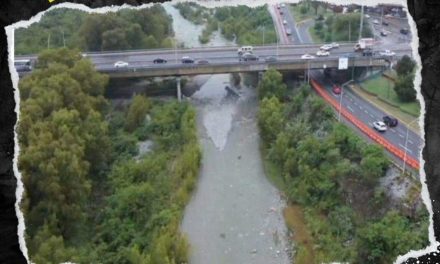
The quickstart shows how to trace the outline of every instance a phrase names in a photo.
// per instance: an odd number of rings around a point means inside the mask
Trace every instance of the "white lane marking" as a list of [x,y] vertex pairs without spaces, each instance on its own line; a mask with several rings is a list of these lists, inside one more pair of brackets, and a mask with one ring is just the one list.
[[414,142],[410,140],[408,140],[408,143],[413,144],[414,144]]
[[369,114],[367,110],[365,110],[363,111],[367,114]]
[[350,111],[354,113],[354,110],[348,105],[347,107]]
[[371,113],[370,116],[373,120],[374,118],[374,117]]
[[390,130],[395,133],[396,133],[396,130],[392,128]]
[[402,138],[404,138],[404,135],[400,134],[398,135]]
[[359,106],[359,107],[362,111],[363,107],[360,105]]
[[357,106],[358,105],[357,102],[352,103]]
[[399,146],[403,148],[405,150],[406,149],[409,153],[413,153],[412,152],[409,148],[405,148],[405,146],[403,146],[403,145],[399,143]]

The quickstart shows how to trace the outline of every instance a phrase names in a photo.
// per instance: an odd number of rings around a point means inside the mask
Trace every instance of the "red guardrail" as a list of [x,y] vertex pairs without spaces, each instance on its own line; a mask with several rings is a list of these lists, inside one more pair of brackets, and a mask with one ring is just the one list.
[[[419,161],[413,158],[406,155],[406,158],[404,151],[390,143],[390,142],[381,136],[377,134],[374,130],[365,124],[357,118],[344,108],[340,110],[343,116],[357,127],[364,133],[372,139],[381,145],[390,152],[402,160],[406,159],[406,164],[418,170],[420,167]],[[329,95],[319,83],[312,79],[311,80],[311,84],[318,94],[324,98],[328,102],[336,109],[339,110],[339,105],[337,101]]]

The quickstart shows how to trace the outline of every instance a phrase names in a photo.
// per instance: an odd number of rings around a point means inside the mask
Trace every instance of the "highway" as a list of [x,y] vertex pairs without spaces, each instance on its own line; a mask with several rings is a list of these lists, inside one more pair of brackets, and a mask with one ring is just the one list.
[[[228,47],[213,47],[186,49],[170,49],[148,50],[105,52],[84,53],[84,56],[90,59],[98,71],[112,71],[123,70],[114,67],[114,63],[118,61],[129,62],[128,69],[156,67],[165,68],[170,67],[174,68],[178,65],[182,65],[181,58],[187,56],[195,60],[208,60],[209,64],[239,64],[238,47],[236,46]],[[303,54],[308,53],[314,55],[321,45],[312,44],[304,45],[293,45],[272,45],[258,46],[254,47],[253,53],[263,60],[267,57],[272,56],[277,57],[277,61],[284,61],[299,60]],[[352,56],[359,57],[363,54],[353,52],[354,43],[341,43],[339,48],[332,50],[329,59],[344,56]],[[405,44],[400,44],[396,45],[391,44],[387,45],[378,45],[377,50],[393,49],[396,53],[396,57],[411,53],[411,49]],[[158,58],[161,58],[169,61],[165,64],[154,64],[153,61]],[[29,56],[18,56],[14,59],[36,59],[35,55]]]

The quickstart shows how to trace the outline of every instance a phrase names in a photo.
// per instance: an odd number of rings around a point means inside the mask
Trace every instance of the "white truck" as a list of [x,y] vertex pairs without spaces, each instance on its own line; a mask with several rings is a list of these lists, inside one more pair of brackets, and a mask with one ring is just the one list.
[[359,42],[355,45],[354,50],[357,51],[361,51],[367,48],[371,48],[374,45],[375,41],[373,38],[363,38],[358,41]]

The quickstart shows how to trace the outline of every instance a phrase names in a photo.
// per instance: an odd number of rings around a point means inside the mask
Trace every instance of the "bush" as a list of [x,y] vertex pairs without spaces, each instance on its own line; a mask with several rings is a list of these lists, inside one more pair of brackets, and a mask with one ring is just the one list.
[[415,101],[416,97],[416,90],[414,89],[414,85],[413,81],[414,79],[414,75],[412,74],[407,74],[409,75],[399,76],[395,84],[394,89],[399,99],[404,102],[410,102]]

